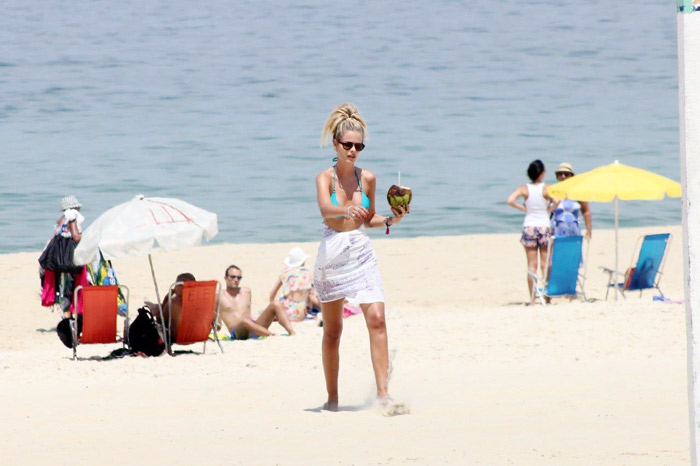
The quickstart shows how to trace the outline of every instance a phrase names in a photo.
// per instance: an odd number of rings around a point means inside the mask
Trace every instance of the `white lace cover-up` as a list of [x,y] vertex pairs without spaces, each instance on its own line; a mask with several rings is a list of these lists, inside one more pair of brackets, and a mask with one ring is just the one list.
[[384,292],[381,276],[379,272],[377,258],[363,224],[359,229],[346,232],[339,232],[325,225],[322,238],[318,251],[314,274],[314,285],[319,296],[321,302],[328,302],[346,298],[356,303],[365,303],[384,302]]

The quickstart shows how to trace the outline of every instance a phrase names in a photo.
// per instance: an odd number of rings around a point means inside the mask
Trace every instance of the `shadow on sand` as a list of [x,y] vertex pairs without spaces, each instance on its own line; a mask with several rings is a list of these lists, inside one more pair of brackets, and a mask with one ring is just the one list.
[[[366,410],[371,408],[371,405],[365,404],[361,405],[356,405],[344,406],[340,405],[338,408],[338,412],[356,412]],[[313,408],[305,408],[304,411],[309,412],[314,412],[318,413],[327,412],[332,412],[330,411],[322,409],[324,405],[321,406]]]

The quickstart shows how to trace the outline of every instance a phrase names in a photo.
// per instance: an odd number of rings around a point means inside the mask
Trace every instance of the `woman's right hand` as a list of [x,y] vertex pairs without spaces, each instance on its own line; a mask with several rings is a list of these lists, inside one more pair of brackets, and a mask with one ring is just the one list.
[[348,214],[350,218],[354,219],[358,219],[363,221],[369,216],[369,211],[363,207],[353,205],[348,207]]

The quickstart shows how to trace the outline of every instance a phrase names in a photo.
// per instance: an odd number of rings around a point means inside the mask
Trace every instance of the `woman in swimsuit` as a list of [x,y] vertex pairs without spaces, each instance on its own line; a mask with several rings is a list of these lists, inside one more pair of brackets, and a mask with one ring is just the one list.
[[333,147],[337,154],[336,164],[318,174],[316,178],[317,202],[325,225],[314,273],[314,284],[321,303],[323,322],[322,356],[328,399],[323,409],[338,411],[339,344],[342,331],[344,302],[347,297],[360,304],[370,336],[370,349],[380,405],[385,414],[399,414],[407,411],[404,405],[391,400],[388,390],[389,368],[388,345],[385,316],[383,287],[376,257],[365,228],[389,227],[399,222],[410,209],[392,209],[393,216],[382,216],[375,212],[376,177],[372,172],[356,167],[355,163],[364,147],[366,124],[354,105],[345,103],[338,106],[330,115],[323,129],[321,144],[332,138]]
[[300,247],[294,247],[289,252],[284,261],[285,267],[274,286],[270,294],[270,303],[274,302],[278,292],[281,289],[278,301],[291,321],[297,322],[302,321],[306,318],[308,308],[312,305],[318,305],[318,300],[312,290],[313,282],[312,271],[304,265],[309,256]]

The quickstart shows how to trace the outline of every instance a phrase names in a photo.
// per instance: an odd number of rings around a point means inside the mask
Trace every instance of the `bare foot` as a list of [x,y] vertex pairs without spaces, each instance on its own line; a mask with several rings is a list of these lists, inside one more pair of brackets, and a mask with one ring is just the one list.
[[391,416],[395,416],[410,413],[410,408],[407,403],[402,402],[398,402],[394,400],[390,397],[384,397],[378,399],[379,409],[381,414],[388,417]]
[[332,412],[338,412],[338,400],[329,400],[323,405],[322,410],[324,410]]

